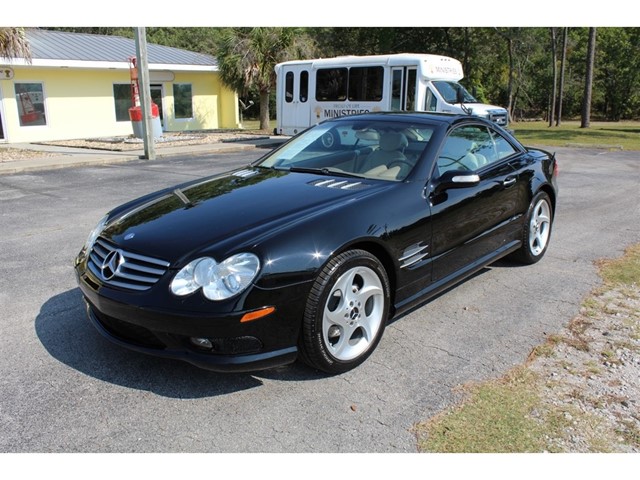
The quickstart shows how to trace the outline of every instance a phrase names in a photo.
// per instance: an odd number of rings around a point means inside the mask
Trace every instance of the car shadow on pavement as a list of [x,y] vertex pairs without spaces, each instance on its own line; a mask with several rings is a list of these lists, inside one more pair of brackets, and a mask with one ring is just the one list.
[[261,386],[263,382],[258,376],[285,381],[299,381],[321,379],[325,376],[298,363],[270,370],[266,376],[261,371],[255,374],[210,372],[181,361],[159,358],[128,350],[111,343],[100,335],[88,321],[80,289],[76,288],[50,298],[43,304],[35,321],[35,329],[41,343],[52,357],[76,370],[99,380],[135,389],[149,391],[159,395],[174,398],[201,398],[228,394]]
[[451,285],[442,291],[429,298],[425,299],[412,307],[408,310],[400,314],[395,316],[388,321],[387,325],[390,325],[420,309],[430,303],[454,290],[461,285],[483,275],[491,270],[495,266],[499,265],[495,263],[484,267],[460,281]]

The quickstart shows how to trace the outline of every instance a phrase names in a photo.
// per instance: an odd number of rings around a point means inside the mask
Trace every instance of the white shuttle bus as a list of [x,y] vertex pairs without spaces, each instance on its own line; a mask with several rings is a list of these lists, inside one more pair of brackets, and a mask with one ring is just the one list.
[[426,54],[391,54],[370,56],[350,56],[322,59],[287,61],[276,65],[277,84],[276,105],[277,121],[276,134],[293,135],[326,119],[353,114],[380,111],[415,111],[467,113],[487,118],[504,127],[508,126],[508,114],[506,109],[480,103],[458,83],[463,77],[462,64],[457,60],[449,57]]

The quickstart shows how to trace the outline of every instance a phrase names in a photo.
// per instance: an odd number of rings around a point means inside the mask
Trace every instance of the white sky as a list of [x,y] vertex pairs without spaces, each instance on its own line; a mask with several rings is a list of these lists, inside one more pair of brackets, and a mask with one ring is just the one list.
[[220,9],[223,4],[214,1],[191,0],[184,2],[164,0],[147,1],[113,0],[101,5],[83,0],[58,0],[54,2],[39,2],[25,9],[11,8],[9,12],[5,10],[0,18],[0,25],[5,26],[242,26],[430,26],[640,26],[640,14],[629,0],[609,0],[605,2],[590,0],[573,1],[565,0],[455,0],[451,1],[407,0],[388,3],[365,0],[319,0],[315,2],[306,0],[242,0],[236,4],[242,9]]

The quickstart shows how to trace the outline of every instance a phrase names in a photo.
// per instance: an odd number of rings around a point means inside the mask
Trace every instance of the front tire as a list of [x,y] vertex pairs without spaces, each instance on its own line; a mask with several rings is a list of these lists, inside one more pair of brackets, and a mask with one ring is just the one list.
[[553,212],[550,199],[547,193],[541,191],[535,195],[529,207],[523,230],[522,247],[514,255],[515,259],[525,264],[533,264],[542,259],[548,247],[551,234],[553,219]]
[[385,270],[376,257],[363,250],[351,250],[338,255],[329,261],[318,276],[311,290],[305,309],[300,343],[301,359],[310,366],[331,374],[343,373],[359,365],[369,357],[379,342],[385,328],[389,311],[390,297],[389,281]]

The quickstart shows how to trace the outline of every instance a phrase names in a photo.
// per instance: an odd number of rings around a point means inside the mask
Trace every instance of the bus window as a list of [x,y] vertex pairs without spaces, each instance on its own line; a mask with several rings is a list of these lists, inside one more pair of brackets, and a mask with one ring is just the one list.
[[406,91],[407,92],[405,110],[410,111],[415,111],[415,100],[416,82],[416,78],[417,70],[414,68],[409,68],[407,72],[407,76]]
[[316,101],[345,101],[347,98],[348,76],[348,68],[329,68],[327,69],[320,69],[317,71],[316,82]]
[[308,71],[305,70],[300,73],[300,80],[299,91],[300,101],[303,103],[307,101],[308,97],[308,91],[309,75]]
[[402,69],[394,69],[392,72],[392,77],[391,110],[397,111],[402,109],[402,79],[403,75]]
[[294,87],[294,73],[292,72],[288,72],[286,73],[285,82],[285,100],[287,103],[291,103],[293,101],[294,95],[293,91]]
[[433,112],[437,111],[437,99],[430,88],[427,88],[426,91],[425,106],[424,111]]
[[349,71],[349,101],[382,101],[384,73],[384,68],[380,66],[378,67],[352,67]]
[[458,103],[458,98],[459,90],[462,94],[464,103],[479,103],[463,86],[456,82],[448,81],[432,81],[436,88],[447,103],[452,104]]

